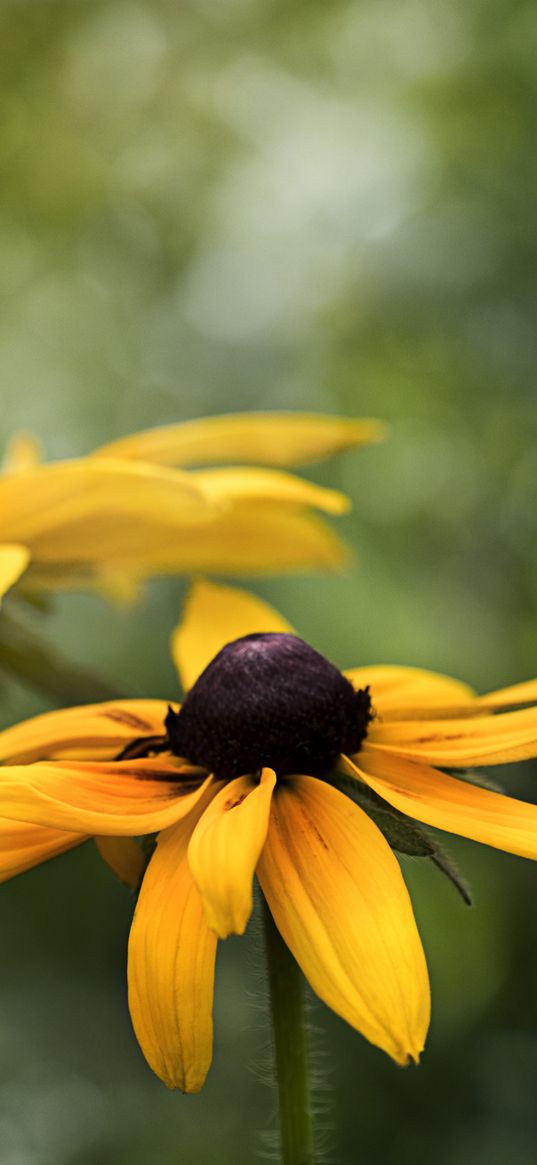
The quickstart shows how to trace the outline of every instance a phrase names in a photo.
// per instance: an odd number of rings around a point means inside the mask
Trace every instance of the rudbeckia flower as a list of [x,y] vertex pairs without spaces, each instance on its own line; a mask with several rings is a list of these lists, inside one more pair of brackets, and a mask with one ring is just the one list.
[[[441,771],[522,760],[537,753],[537,680],[480,697],[459,681],[419,669],[380,666],[342,673],[301,639],[273,609],[246,592],[199,582],[193,587],[172,647],[187,696],[179,710],[154,700],[121,701],[45,714],[0,734],[1,876],[5,879],[94,836],[104,858],[126,880],[140,883],[128,954],[129,1002],[136,1035],[151,1067],[168,1086],[196,1092],[202,1085],[211,1062],[214,965],[217,939],[244,932],[252,910],[252,886],[255,875],[280,933],[316,994],[358,1031],[401,1064],[420,1058],[430,1017],[427,968],[407,889],[391,845],[404,851],[407,835],[421,822],[527,857],[537,857],[537,808]],[[159,835],[146,869],[143,849],[133,838]]]
[[[210,418],[141,432],[95,450],[89,457],[41,465],[36,441],[29,435],[18,435],[8,448],[0,481],[0,597],[18,581],[25,591],[93,586],[120,595],[127,595],[141,578],[153,575],[201,571],[259,572],[342,566],[348,550],[315,511],[341,515],[348,507],[347,499],[336,491],[324,489],[280,469],[318,459],[380,439],[383,431],[379,423],[318,415],[253,413]],[[190,468],[209,465],[224,468]]]

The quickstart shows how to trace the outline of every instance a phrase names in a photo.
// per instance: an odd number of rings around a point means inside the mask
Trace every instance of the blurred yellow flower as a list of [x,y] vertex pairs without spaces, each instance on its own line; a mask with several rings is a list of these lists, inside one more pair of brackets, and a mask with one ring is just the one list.
[[[247,573],[341,566],[347,559],[347,549],[315,511],[341,515],[349,506],[343,494],[317,486],[278,468],[312,461],[382,438],[382,426],[376,422],[306,414],[253,413],[210,418],[144,431],[100,448],[82,459],[41,464],[36,440],[26,433],[15,436],[8,449],[0,482],[0,597],[19,580],[24,589],[93,586],[127,598],[140,579],[156,574],[201,571]],[[215,464],[226,468],[189,468]]]
[[[4,880],[93,836],[105,860],[127,881],[141,886],[129,943],[129,1002],[136,1034],[150,1066],[169,1087],[199,1091],[211,1063],[214,965],[217,939],[244,931],[251,913],[253,879],[256,874],[277,927],[315,992],[331,1008],[399,1063],[420,1058],[429,1022],[429,989],[425,959],[405,884],[391,847],[405,851],[405,830],[419,831],[416,820],[526,857],[537,858],[537,808],[440,771],[523,760],[537,753],[537,680],[479,698],[467,685],[441,675],[412,668],[375,666],[342,673],[305,643],[272,608],[247,592],[199,581],[192,588],[183,620],[173,638],[173,652],[187,695],[178,713],[159,700],[117,701],[45,714],[0,733],[1,783],[0,877]],[[134,837],[159,834],[149,865]]]

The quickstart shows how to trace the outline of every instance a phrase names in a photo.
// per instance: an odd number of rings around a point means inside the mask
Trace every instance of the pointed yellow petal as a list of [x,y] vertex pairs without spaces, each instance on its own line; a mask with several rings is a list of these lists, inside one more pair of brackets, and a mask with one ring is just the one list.
[[356,689],[364,688],[369,684],[373,707],[382,720],[416,718],[416,710],[425,715],[439,708],[448,712],[451,706],[458,711],[467,706],[475,709],[475,694],[469,686],[444,675],[420,669],[400,666],[377,665],[348,670],[344,673]]
[[140,845],[135,842],[133,838],[123,837],[103,836],[105,837],[95,837],[95,844],[103,860],[122,882],[134,889],[138,888],[145,869],[146,859]]
[[537,703],[537,680],[533,679],[507,688],[492,692],[480,697],[478,702],[481,707],[495,709],[506,708],[529,703]]
[[214,516],[214,505],[203,494],[193,476],[179,471],[137,463],[87,459],[39,466],[24,473],[0,478],[0,511],[2,515],[2,532],[5,539],[15,538],[29,547],[34,561],[75,563],[104,562],[109,570],[114,563],[130,557],[141,563],[169,539],[178,538],[189,525],[207,521]]
[[188,690],[215,655],[228,643],[245,635],[261,632],[292,632],[290,625],[268,604],[249,592],[200,580],[192,586],[186,602],[182,619],[172,636],[172,654],[184,689]]
[[30,564],[27,581],[36,589],[66,588],[77,589],[91,587],[102,591],[108,580],[117,572],[131,576],[135,584],[149,575],[205,572],[217,574],[256,575],[320,569],[333,571],[347,568],[352,557],[347,546],[318,515],[299,506],[244,501],[232,504],[229,510],[211,521],[178,529],[180,510],[173,524],[159,522],[157,518],[138,525],[136,538],[132,537],[132,523],[128,522],[123,541],[109,555],[111,564],[104,577],[99,561],[66,561],[63,553],[59,562],[40,559],[39,564]]
[[197,803],[211,782],[210,777],[200,786],[199,779],[190,776],[193,770],[159,759],[135,761],[83,763],[79,762],[46,762],[23,766],[6,766],[2,769],[0,783],[0,816],[57,829],[64,829],[90,834],[113,836],[138,836],[165,828],[188,814]]
[[[144,570],[149,574],[149,568],[167,573],[263,574],[316,569],[339,570],[347,566],[350,560],[350,553],[346,545],[317,514],[298,506],[243,501],[234,503],[230,509],[209,525],[190,527],[175,542],[169,538],[145,557]],[[132,559],[123,564],[135,568]]]
[[470,784],[422,764],[389,755],[378,749],[366,745],[353,764],[358,776],[383,798],[402,812],[427,824],[527,858],[537,858],[537,806],[520,801]]
[[0,545],[0,599],[13,585],[17,581],[28,565],[30,558],[30,553],[26,546],[15,543],[4,543]]
[[169,1088],[180,1088],[184,1092],[199,1092],[204,1082],[212,1059],[214,967],[217,941],[215,933],[208,927],[202,903],[188,867],[187,846],[197,814],[192,814],[188,819],[161,833],[143,881],[130,934],[128,963],[129,1005],[134,1029],[143,1052],[152,1069]]
[[19,874],[84,842],[88,839],[79,833],[50,829],[22,822],[0,819],[0,882],[6,881],[12,877]]
[[212,464],[242,462],[252,464],[290,466],[318,460],[383,439],[386,428],[378,421],[298,413],[246,413],[208,418],[139,432],[96,450],[94,456],[133,458],[168,465]]
[[424,1044],[429,1018],[429,994],[427,969],[408,894],[397,862],[377,827],[349,798],[325,783],[309,777],[296,777],[276,789],[266,843],[258,865],[258,877],[279,931],[319,997],[374,1044],[387,1051],[399,1064],[418,1059]]
[[350,500],[341,492],[321,487],[291,474],[254,468],[232,468],[201,471],[191,474],[195,481],[202,487],[204,494],[217,503],[249,501],[259,503],[271,502],[286,505],[318,508],[332,514],[339,515],[348,511],[351,506]]
[[266,839],[273,791],[276,781],[275,773],[266,768],[259,783],[252,776],[243,776],[228,783],[212,800],[193,832],[188,851],[189,867],[203,901],[209,926],[222,938],[226,938],[232,933],[243,934],[250,916],[253,904],[252,883],[257,862]]
[[1,471],[5,474],[24,472],[36,466],[42,460],[42,449],[40,440],[35,434],[29,431],[21,430],[13,434],[8,443],[1,467]]
[[368,732],[368,742],[392,754],[450,768],[467,767],[478,764],[502,764],[537,757],[537,707],[522,710],[495,715],[475,716],[463,719],[441,719],[437,720],[373,722]]
[[130,742],[138,737],[163,734],[168,705],[164,701],[132,699],[74,707],[42,714],[0,732],[0,761],[15,764],[27,764],[38,760],[53,759],[90,760],[112,759]]

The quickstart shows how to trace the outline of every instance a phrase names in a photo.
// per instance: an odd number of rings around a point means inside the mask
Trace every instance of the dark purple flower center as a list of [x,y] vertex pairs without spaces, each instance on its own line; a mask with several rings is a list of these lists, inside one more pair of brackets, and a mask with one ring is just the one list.
[[205,669],[187,695],[179,712],[169,711],[166,722],[168,737],[174,752],[226,780],[267,767],[273,768],[279,777],[296,772],[326,777],[341,752],[357,752],[366,734],[371,715],[371,703],[368,689],[355,691],[349,681],[325,658],[295,635],[279,633],[250,635],[226,645]]

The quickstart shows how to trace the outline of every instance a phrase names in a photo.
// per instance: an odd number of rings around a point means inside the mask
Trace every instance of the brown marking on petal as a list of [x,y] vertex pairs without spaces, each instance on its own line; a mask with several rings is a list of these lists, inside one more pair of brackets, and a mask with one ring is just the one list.
[[145,731],[152,728],[152,725],[140,717],[130,712],[117,708],[119,709],[108,709],[102,713],[104,717],[138,731],[138,730]]
[[[461,732],[448,734],[441,732],[416,737],[415,743],[420,744],[441,743],[461,740],[464,739],[463,734],[459,733]],[[401,744],[401,748],[405,747]]]
[[[395,781],[390,781],[390,789],[399,795],[404,797],[408,795],[408,791],[404,786],[398,785]],[[412,799],[419,802],[421,801],[428,802],[428,798],[426,794],[417,790],[412,790]]]
[[173,791],[172,795],[176,797],[186,795],[199,789],[202,780],[194,780],[182,781],[179,783],[174,783],[172,787]]
[[170,747],[168,739],[165,734],[137,737],[129,742],[114,759],[119,760],[149,759],[166,752],[170,753]]
[[224,805],[224,812],[231,810],[239,806],[246,798],[249,794],[249,792],[243,792],[238,796],[234,798],[230,798]]
[[315,836],[321,846],[327,851],[329,850],[329,846],[319,830],[313,819],[305,810],[302,805],[302,810],[306,825],[307,830]]
[[[183,770],[175,768],[151,769],[136,769],[130,762],[126,762],[125,766],[126,776],[145,781],[165,782],[182,793],[193,788],[197,788],[205,776],[205,772],[190,768]],[[121,762],[113,768],[108,770],[117,778],[121,778]]]
[[[177,781],[177,770],[165,769],[160,770],[154,769],[149,771],[146,769],[137,769],[131,766],[130,762],[126,762],[128,765],[127,776],[146,781],[164,781],[170,783]],[[115,771],[116,776],[121,774],[117,769]]]

